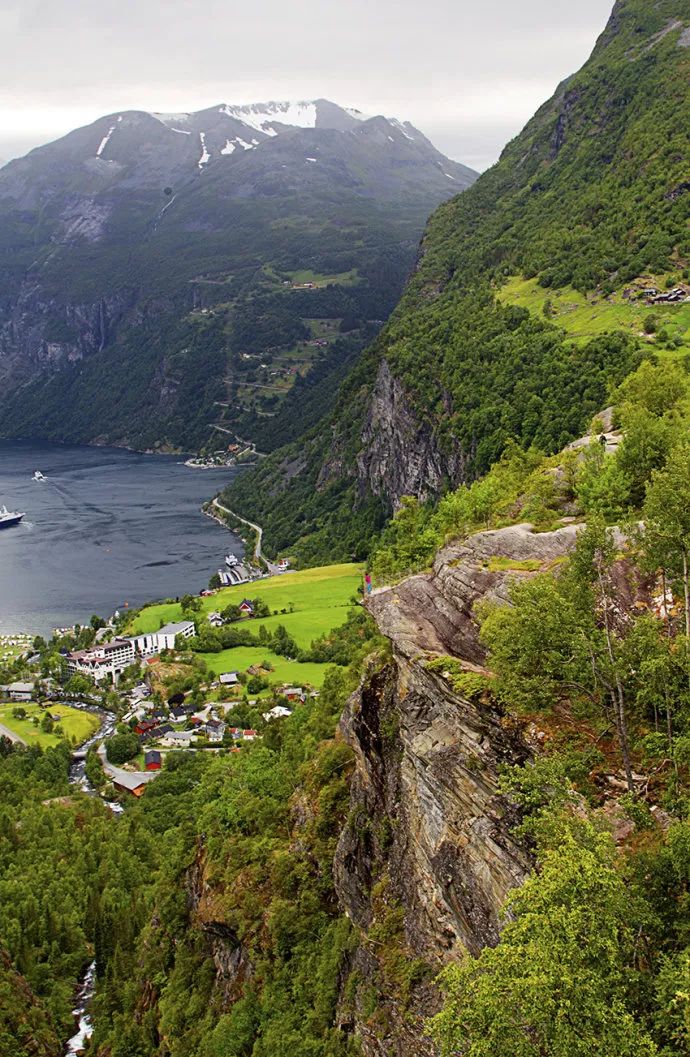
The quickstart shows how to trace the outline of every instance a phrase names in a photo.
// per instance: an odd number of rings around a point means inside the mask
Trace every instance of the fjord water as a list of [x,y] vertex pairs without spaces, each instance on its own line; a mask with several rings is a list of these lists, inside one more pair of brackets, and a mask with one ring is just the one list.
[[[148,600],[176,596],[202,589],[229,551],[241,554],[242,542],[199,511],[202,502],[210,498],[238,472],[233,469],[194,470],[184,466],[180,457],[144,455],[116,449],[63,446],[26,442],[0,442],[0,505],[27,512],[20,526],[0,530],[0,632],[24,631],[47,634],[55,627],[87,621],[93,612],[106,617],[129,604],[130,609]],[[32,475],[39,469],[48,480],[34,483]]]

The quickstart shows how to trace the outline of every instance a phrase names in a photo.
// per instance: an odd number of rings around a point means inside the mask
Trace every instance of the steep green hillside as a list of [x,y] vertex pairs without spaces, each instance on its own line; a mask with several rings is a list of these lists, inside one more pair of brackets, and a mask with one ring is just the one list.
[[[690,183],[688,176],[690,113],[690,14],[685,0],[619,0],[590,60],[579,73],[565,81],[488,172],[468,192],[437,209],[428,226],[418,267],[392,320],[343,386],[334,415],[298,448],[274,456],[254,477],[236,483],[230,501],[264,523],[268,547],[294,549],[306,560],[366,553],[368,537],[406,493],[432,499],[447,487],[485,472],[511,438],[555,452],[607,401],[609,389],[655,348],[637,330],[637,315],[617,312],[625,285],[651,274],[664,286],[685,281],[690,255]],[[671,332],[654,340],[665,356],[677,335],[684,349],[687,312],[674,308]],[[596,320],[590,330],[563,310],[570,299],[581,305],[597,300]],[[514,285],[524,279],[546,294],[538,310],[526,304]]]

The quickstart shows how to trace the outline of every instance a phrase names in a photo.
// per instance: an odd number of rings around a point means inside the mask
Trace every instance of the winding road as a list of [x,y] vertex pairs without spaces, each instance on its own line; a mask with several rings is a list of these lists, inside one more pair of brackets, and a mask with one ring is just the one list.
[[213,498],[213,505],[219,510],[233,517],[256,531],[257,535],[257,539],[255,547],[254,556],[257,560],[262,560],[262,545],[263,529],[258,525],[249,521],[220,503],[217,498]]
[[17,734],[4,725],[0,723],[0,737],[3,736],[7,738],[12,742],[18,744],[27,745],[25,740]]
[[254,556],[257,561],[264,563],[270,575],[280,575],[286,571],[280,568],[265,557],[262,552],[262,547],[263,529],[258,525],[242,517],[238,514],[221,504],[216,497],[213,501],[214,507],[247,525],[255,531],[257,535]]

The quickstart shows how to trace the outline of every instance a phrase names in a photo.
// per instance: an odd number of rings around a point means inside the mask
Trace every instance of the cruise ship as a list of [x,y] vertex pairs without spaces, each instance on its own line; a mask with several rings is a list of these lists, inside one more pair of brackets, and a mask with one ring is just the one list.
[[25,515],[24,512],[9,512],[4,504],[0,509],[0,529],[19,524]]

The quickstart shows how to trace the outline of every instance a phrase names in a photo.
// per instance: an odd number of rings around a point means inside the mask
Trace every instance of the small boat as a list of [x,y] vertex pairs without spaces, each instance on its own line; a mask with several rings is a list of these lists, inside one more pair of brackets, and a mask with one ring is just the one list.
[[0,529],[13,526],[19,524],[25,515],[24,512],[9,512],[4,504],[0,509]]
[[33,475],[33,480],[39,482],[45,481],[47,479],[40,470],[36,470]]

